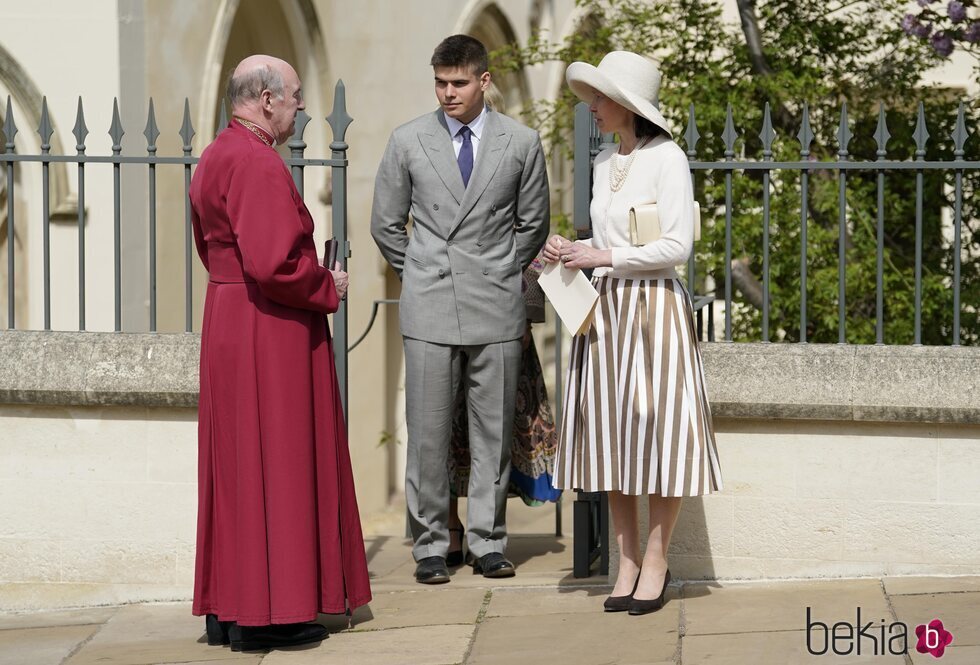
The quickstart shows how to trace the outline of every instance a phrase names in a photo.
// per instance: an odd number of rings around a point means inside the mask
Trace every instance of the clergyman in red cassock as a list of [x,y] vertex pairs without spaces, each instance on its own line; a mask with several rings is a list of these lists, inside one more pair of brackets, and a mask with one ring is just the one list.
[[313,220],[274,146],[290,138],[297,111],[304,108],[298,75],[286,62],[265,56],[250,56],[239,65],[228,84],[234,118],[203,153],[191,183],[192,222],[198,252],[209,274],[202,330],[199,414],[199,506],[193,614],[205,615],[209,644],[230,644],[235,651],[316,642],[327,635],[322,626],[307,623],[321,613],[343,613],[370,602],[371,594],[327,315],[336,311],[346,289],[347,273],[320,266],[313,241]]

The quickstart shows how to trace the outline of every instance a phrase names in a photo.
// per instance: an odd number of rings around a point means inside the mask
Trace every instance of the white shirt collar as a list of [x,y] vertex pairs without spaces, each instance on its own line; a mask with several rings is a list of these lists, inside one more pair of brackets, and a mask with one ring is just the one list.
[[[479,115],[474,119],[468,125],[473,135],[478,141],[481,140],[482,131],[485,125],[487,114],[487,109],[485,106]],[[455,139],[460,129],[465,125],[458,120],[447,115],[443,112],[451,138]]]

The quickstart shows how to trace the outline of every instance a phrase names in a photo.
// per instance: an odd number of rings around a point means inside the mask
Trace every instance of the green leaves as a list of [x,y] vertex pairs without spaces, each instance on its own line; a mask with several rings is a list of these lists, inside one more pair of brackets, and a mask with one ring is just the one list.
[[[740,24],[724,24],[718,0],[677,0],[668,3],[643,0],[575,0],[587,15],[578,32],[560,45],[536,35],[524,46],[515,45],[492,54],[496,68],[518,68],[541,62],[599,61],[609,50],[628,49],[658,57],[663,75],[660,106],[680,143],[693,102],[699,134],[698,159],[723,160],[726,105],[731,104],[736,133],[735,159],[761,160],[763,109],[769,103],[775,136],[773,161],[799,161],[803,102],[809,102],[810,158],[818,162],[810,173],[807,209],[807,339],[814,342],[837,342],[838,331],[839,182],[836,162],[842,103],[847,103],[850,161],[875,161],[879,150],[875,140],[880,104],[884,104],[889,137],[886,160],[912,160],[915,153],[914,132],[918,102],[923,100],[930,135],[925,160],[952,160],[959,95],[950,91],[918,87],[922,74],[939,61],[927,43],[905,39],[901,26],[906,0],[803,2],[796,0],[758,0],[753,4],[765,70],[753,65],[748,39]],[[964,345],[980,342],[980,322],[974,309],[980,298],[980,172],[963,172],[963,246],[954,249],[944,217],[951,218],[953,171],[925,171],[923,211],[922,341],[927,344],[951,344],[953,252],[963,251],[961,332]],[[850,172],[847,179],[847,220],[845,237],[847,341],[855,343],[875,343],[877,172],[870,170]],[[915,171],[891,171],[885,181],[884,342],[911,344],[914,315]],[[770,246],[770,299],[772,339],[798,340],[800,323],[801,173],[792,171],[772,171]],[[696,194],[703,207],[704,237],[696,247],[700,293],[714,288],[718,301],[724,301],[724,172],[698,171]],[[745,260],[750,278],[762,281],[762,185],[760,172],[735,172],[733,179],[733,261]],[[577,99],[565,87],[557,100],[538,100],[526,109],[526,120],[540,130],[547,145],[565,160],[571,160],[572,110]],[[736,283],[732,333],[737,339],[756,340],[762,335],[758,308]],[[977,110],[968,103],[963,160],[980,160]],[[557,219],[567,219],[567,211],[556,210]]]

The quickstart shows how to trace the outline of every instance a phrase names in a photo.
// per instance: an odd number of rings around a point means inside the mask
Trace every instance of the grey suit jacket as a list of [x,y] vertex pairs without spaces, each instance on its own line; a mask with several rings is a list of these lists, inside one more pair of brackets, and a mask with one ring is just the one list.
[[[521,290],[523,269],[531,262],[547,239],[550,221],[549,190],[542,147],[537,133],[504,115],[489,110],[469,186],[464,187],[444,115],[441,110],[420,117],[394,130],[376,176],[371,232],[381,252],[401,278],[400,325],[402,336],[440,344],[475,345],[513,340],[524,335],[525,311]],[[410,235],[406,229],[409,212],[413,221]]]

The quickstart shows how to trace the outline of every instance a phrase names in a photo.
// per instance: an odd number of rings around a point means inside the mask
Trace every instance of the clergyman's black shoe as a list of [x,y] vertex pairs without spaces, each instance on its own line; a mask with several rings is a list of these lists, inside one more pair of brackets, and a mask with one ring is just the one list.
[[240,626],[236,623],[230,627],[229,632],[231,650],[236,652],[245,651],[263,650],[295,646],[321,641],[328,637],[328,631],[324,626],[313,623],[276,624],[264,626]]
[[429,556],[418,561],[415,576],[417,582],[425,584],[439,584],[446,583],[450,581],[449,571],[444,558],[439,556]]
[[213,614],[206,614],[206,633],[208,646],[218,646],[230,644],[229,631],[234,622],[226,621],[219,621],[217,615]]
[[507,560],[502,553],[496,552],[492,552],[473,560],[473,566],[474,574],[481,574],[487,578],[496,578],[513,577],[516,573],[514,564]]

